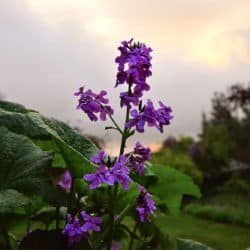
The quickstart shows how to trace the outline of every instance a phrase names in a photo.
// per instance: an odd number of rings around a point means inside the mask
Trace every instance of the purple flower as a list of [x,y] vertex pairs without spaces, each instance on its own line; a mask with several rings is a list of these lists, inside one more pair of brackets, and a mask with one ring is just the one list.
[[[106,162],[105,161],[106,156],[104,152],[103,151],[99,151],[98,155],[93,157],[91,157],[91,161],[96,164],[100,166],[99,167],[95,173],[89,174],[85,174],[83,178],[85,179],[83,180],[90,182],[90,184],[89,188],[92,189],[98,188],[101,184],[107,184],[112,187],[115,183],[121,183],[123,189],[127,190],[128,188],[128,184],[132,181],[129,176],[129,168],[125,165],[127,165],[127,159],[125,155],[121,155],[118,160],[112,163],[108,163],[109,167],[108,167]],[[112,164],[111,166],[109,165]]]
[[140,193],[138,197],[137,198],[137,205],[136,209],[139,214],[140,218],[140,221],[143,222],[145,221],[150,222],[149,214],[154,214],[156,209],[155,203],[154,202],[151,197],[151,194],[145,190],[146,189],[142,186],[138,185],[137,187],[140,191]]
[[110,173],[108,169],[103,165],[102,164],[94,174],[85,174],[84,176],[84,180],[90,182],[89,189],[94,189],[99,187],[100,185],[105,183],[111,186],[115,185],[114,184],[114,179],[112,175]]
[[80,96],[79,101],[79,105],[78,103],[77,109],[81,109],[84,113],[86,113],[91,121],[97,121],[98,119],[97,115],[99,112],[99,116],[101,120],[105,121],[106,119],[106,114],[113,114],[114,112],[110,105],[105,105],[109,103],[108,99],[104,97],[107,93],[107,92],[102,90],[98,95],[91,90],[84,91],[84,87],[80,87],[78,92],[75,93],[75,96]]
[[139,105],[139,99],[140,95],[136,96],[135,94],[130,94],[127,92],[122,92],[121,94],[120,92],[121,106],[121,107],[126,106],[130,108],[132,107],[131,104],[132,103],[134,105]]
[[142,175],[144,171],[144,165],[145,161],[150,160],[151,158],[151,152],[150,148],[143,147],[140,143],[141,142],[137,142],[135,147],[133,151],[128,154],[127,155],[127,156],[129,160],[129,165],[136,170],[139,174],[140,175]]
[[92,217],[88,215],[85,211],[80,212],[81,219],[77,218],[72,218],[72,217],[69,213],[67,216],[66,222],[67,222],[65,227],[62,232],[62,234],[66,235],[68,238],[68,245],[71,246],[76,243],[79,243],[83,237],[88,239],[89,235],[89,231],[96,231],[96,232],[100,231],[100,226],[98,225],[102,223],[102,219],[99,217]]
[[102,223],[102,219],[99,217],[92,217],[88,215],[85,211],[83,211],[80,213],[82,220],[83,218],[84,224],[81,228],[83,232],[87,232],[91,230],[94,231],[99,232],[100,230],[100,226],[98,225]]
[[[147,77],[152,76],[151,67],[151,59],[150,52],[153,50],[144,44],[137,43],[133,43],[133,38],[129,41],[123,41],[118,49],[121,54],[116,59],[116,63],[118,63],[118,71],[116,79],[116,88],[120,84],[127,83],[130,87],[131,93],[124,96],[124,92],[121,96],[121,106],[126,106],[130,107],[132,102],[133,105],[138,105],[139,99],[142,95],[144,91],[148,91],[150,88],[146,81]],[[127,98],[124,100],[125,96]]]
[[106,157],[106,155],[104,151],[100,150],[97,155],[98,156],[91,156],[90,160],[95,164],[99,165],[101,164],[105,164],[105,161],[104,161]]
[[171,107],[169,107],[165,106],[162,102],[159,102],[160,107],[157,111],[156,109],[156,114],[155,116],[158,123],[157,127],[162,134],[163,130],[163,125],[168,125],[170,124],[170,120],[174,117],[171,115],[172,111]]
[[148,126],[157,126],[157,121],[155,117],[155,110],[152,101],[148,100],[146,104],[143,108],[141,112],[139,112],[136,110],[132,110],[131,113],[130,113],[133,118],[129,120],[126,124],[127,129],[128,128],[131,128],[135,126],[137,131],[141,133],[144,132],[144,127],[146,122]]
[[67,223],[65,227],[62,232],[62,234],[67,236],[68,240],[68,245],[71,246],[75,244],[75,243],[79,243],[83,237],[86,238],[88,237],[88,233],[83,231],[81,227],[80,220],[77,218],[71,218],[73,217],[69,214],[68,213],[66,221]]
[[99,167],[95,173],[89,174],[85,174],[83,178],[84,178],[84,180],[89,182],[91,183],[89,187],[91,189],[95,189],[99,187],[100,185],[105,183],[111,186],[114,185],[114,179],[106,165],[105,160],[106,156],[104,152],[105,151],[99,151],[97,155],[98,156],[92,156],[90,159],[92,162],[98,165],[99,165]]
[[110,170],[110,172],[114,179],[114,181],[121,184],[123,189],[126,190],[130,189],[129,188],[129,183],[133,181],[131,179],[129,176],[129,169],[127,166],[127,158],[125,155],[121,155],[118,160],[119,161],[116,161],[114,165]]
[[95,173],[91,174],[85,174],[84,176],[84,180],[89,182],[91,183],[89,187],[89,189],[95,189],[99,187],[100,185],[105,183],[111,186],[115,185],[114,184],[114,179],[110,172],[106,167],[107,166],[103,165],[104,164],[100,165],[98,169]]
[[166,106],[161,102],[159,102],[160,108],[156,110],[153,105],[152,101],[148,100],[145,106],[138,112],[136,109],[132,110],[130,114],[131,114],[132,118],[126,123],[126,127],[129,128],[136,127],[136,130],[141,133],[144,132],[144,128],[145,124],[146,124],[151,127],[156,127],[162,134],[163,130],[163,125],[169,125],[170,121],[173,117],[171,114],[172,110],[171,108]]
[[58,182],[58,185],[67,190],[70,190],[72,178],[71,177],[69,170],[66,170],[64,174],[62,179]]

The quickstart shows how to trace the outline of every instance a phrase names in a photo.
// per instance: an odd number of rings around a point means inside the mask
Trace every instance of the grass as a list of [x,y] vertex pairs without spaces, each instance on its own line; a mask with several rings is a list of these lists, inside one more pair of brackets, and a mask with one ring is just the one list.
[[162,216],[157,220],[159,225],[163,227],[165,232],[169,234],[172,239],[179,238],[187,238],[195,240],[203,243],[215,249],[220,250],[241,250],[246,248],[250,246],[250,228],[243,227],[215,222],[198,218],[188,215],[183,214],[178,216]]
[[216,194],[211,197],[207,197],[201,201],[189,204],[185,206],[184,211],[189,214],[195,216],[206,219],[209,219],[214,221],[235,224],[242,226],[246,226],[250,227],[250,202],[248,193],[236,193],[232,188],[231,192],[221,192]]
[[200,217],[201,218],[210,219],[214,221],[229,223],[236,224],[244,226],[250,226],[250,210],[248,209],[245,210],[231,207],[232,206],[224,205],[216,205],[190,204],[185,207],[185,211],[189,214]]

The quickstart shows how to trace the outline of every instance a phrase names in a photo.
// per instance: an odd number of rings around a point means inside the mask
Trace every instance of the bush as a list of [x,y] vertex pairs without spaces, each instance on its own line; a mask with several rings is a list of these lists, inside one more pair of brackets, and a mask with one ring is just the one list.
[[165,149],[153,154],[152,158],[152,162],[157,164],[161,164],[168,165],[188,175],[193,179],[195,183],[200,184],[202,183],[203,179],[202,173],[201,172],[198,168],[197,166],[186,153],[181,152],[177,152],[170,149]]

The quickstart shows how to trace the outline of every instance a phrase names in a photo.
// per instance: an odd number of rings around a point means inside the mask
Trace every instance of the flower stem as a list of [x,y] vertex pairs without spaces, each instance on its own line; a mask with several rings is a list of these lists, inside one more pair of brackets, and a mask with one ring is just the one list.
[[128,250],[132,250],[133,243],[134,239],[134,235],[135,235],[137,230],[138,224],[136,221],[135,223],[131,237],[129,244]]
[[[114,219],[116,208],[116,206],[115,206],[118,190],[118,185],[116,182],[114,189],[113,196],[111,192],[110,207],[110,218],[109,229],[109,233],[107,241],[107,250],[111,250],[112,245],[112,241],[114,232]],[[126,127],[126,123],[128,122],[129,118],[129,113],[130,109],[128,106],[126,112],[126,117],[123,131],[121,133],[122,135],[120,149],[119,156],[121,156],[124,152],[126,145],[126,141],[128,137],[128,130]],[[121,130],[120,127],[119,129]],[[111,115],[110,117],[112,117]],[[130,87],[129,88],[130,90]]]
[[112,116],[108,111],[102,104],[101,106],[106,113],[109,117],[111,121],[112,121],[115,127],[120,133],[122,136],[123,134],[123,132],[119,125],[117,123]]
[[72,177],[72,179],[70,191],[68,205],[67,213],[71,213],[72,211],[72,206],[74,194],[75,179],[75,178]]
[[59,230],[60,218],[60,206],[56,206],[56,230]]
[[27,222],[26,233],[29,233],[30,229],[30,218],[31,220],[30,215],[29,213],[27,216]]
[[2,231],[3,237],[5,241],[6,245],[6,249],[9,250],[11,250],[11,245],[7,229],[4,227],[3,226]]

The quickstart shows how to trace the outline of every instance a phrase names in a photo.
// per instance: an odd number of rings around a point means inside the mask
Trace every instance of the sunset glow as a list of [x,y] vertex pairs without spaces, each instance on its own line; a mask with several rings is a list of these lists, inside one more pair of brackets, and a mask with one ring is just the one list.
[[[247,1],[237,1],[237,8],[232,8],[234,5],[234,1],[220,1],[220,6],[210,4],[198,5],[200,8],[196,16],[192,16],[197,7],[197,1],[191,1],[189,6],[183,4],[183,10],[179,5],[164,1],[158,1],[150,13],[151,4],[144,4],[144,11],[133,16],[134,12],[128,13],[127,9],[130,3],[124,3],[123,7],[124,9],[123,18],[117,14],[121,11],[114,1],[62,0],[28,0],[28,4],[36,15],[50,25],[63,25],[67,22],[80,32],[87,33],[93,36],[97,36],[104,41],[105,45],[113,46],[114,42],[122,39],[122,37],[138,37],[142,40],[150,40],[164,51],[166,56],[170,54],[186,61],[196,61],[204,63],[214,67],[219,67],[229,64],[236,55],[239,59],[244,61],[249,60],[250,54],[245,38],[239,33],[248,27],[246,23],[250,23],[250,15],[249,11],[250,3]],[[217,10],[223,7],[227,8],[227,16]],[[161,8],[165,8],[167,12],[163,12]]]

